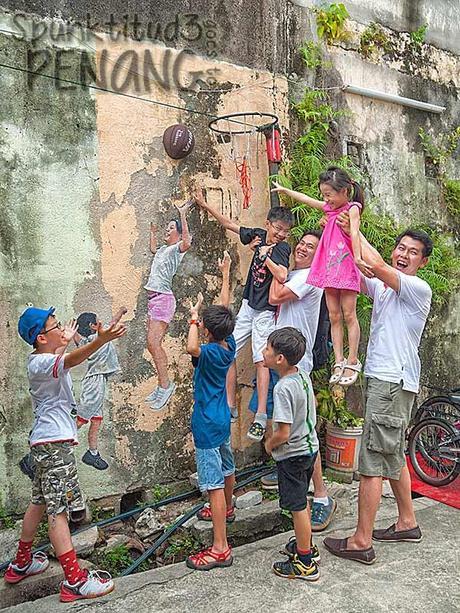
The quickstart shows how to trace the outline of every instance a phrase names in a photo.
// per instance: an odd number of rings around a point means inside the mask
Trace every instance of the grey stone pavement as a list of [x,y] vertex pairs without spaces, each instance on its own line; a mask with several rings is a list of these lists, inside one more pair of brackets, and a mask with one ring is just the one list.
[[[63,612],[132,613],[162,612],[167,613],[242,613],[258,611],[282,613],[289,612],[320,611],[326,613],[434,612],[447,613],[460,611],[460,564],[459,511],[427,499],[421,498],[414,501],[418,519],[425,538],[420,543],[376,544],[377,562],[371,566],[342,560],[330,555],[322,546],[325,532],[315,538],[321,550],[321,578],[315,583],[277,578],[271,571],[272,562],[283,557],[277,553],[292,533],[281,534],[234,549],[234,565],[228,569],[217,569],[207,572],[190,571],[183,563],[116,580],[116,589],[112,594],[98,600],[80,601],[71,605],[59,603],[56,595],[2,610],[11,613],[59,613]],[[355,522],[355,501],[347,501],[351,512],[338,517],[327,530],[327,534],[348,535]],[[378,528],[390,525],[395,516],[396,508],[393,499],[383,499],[377,522]]]

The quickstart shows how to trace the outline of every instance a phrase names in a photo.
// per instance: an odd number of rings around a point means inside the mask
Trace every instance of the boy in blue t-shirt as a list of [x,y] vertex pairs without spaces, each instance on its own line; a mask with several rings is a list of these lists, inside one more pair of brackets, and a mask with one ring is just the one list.
[[[202,322],[199,321],[199,312],[203,299],[200,292],[196,304],[190,306],[191,318],[186,350],[192,357],[192,362],[195,369],[193,378],[194,394],[194,405],[191,422],[191,427],[194,440],[199,488],[202,492],[207,490],[209,497],[209,506],[204,507],[198,514],[199,519],[213,522],[213,543],[211,547],[187,558],[186,563],[189,568],[200,570],[209,570],[216,567],[229,567],[233,561],[231,548],[228,544],[226,533],[226,521],[232,522],[235,517],[233,508],[232,497],[235,480],[235,467],[230,442],[230,430],[231,416],[226,393],[226,380],[228,371],[235,358],[236,343],[232,334],[235,326],[235,316],[228,307],[229,299],[229,282],[230,258],[226,251],[223,260],[218,262],[223,274],[223,282],[221,294],[221,305],[212,305],[205,308],[202,315]],[[199,328],[203,330],[207,343],[200,345]]]

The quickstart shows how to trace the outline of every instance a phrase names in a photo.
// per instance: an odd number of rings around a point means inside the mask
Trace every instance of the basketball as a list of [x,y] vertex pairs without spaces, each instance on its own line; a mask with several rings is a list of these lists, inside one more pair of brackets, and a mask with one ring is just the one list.
[[166,153],[173,159],[183,159],[193,151],[195,141],[194,136],[188,127],[182,124],[176,124],[168,127],[163,134],[163,143]]

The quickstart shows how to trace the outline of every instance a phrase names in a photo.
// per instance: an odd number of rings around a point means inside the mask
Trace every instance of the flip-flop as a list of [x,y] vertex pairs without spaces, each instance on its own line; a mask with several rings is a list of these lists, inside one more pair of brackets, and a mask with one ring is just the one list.
[[368,565],[373,564],[376,558],[375,551],[373,547],[358,550],[356,549],[348,549],[347,546],[348,538],[337,539],[337,538],[326,537],[323,542],[324,546],[330,553],[338,557],[359,562]]

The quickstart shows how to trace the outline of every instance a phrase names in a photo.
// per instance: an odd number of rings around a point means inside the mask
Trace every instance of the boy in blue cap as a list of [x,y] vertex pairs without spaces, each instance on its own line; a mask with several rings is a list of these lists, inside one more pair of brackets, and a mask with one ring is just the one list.
[[74,550],[68,525],[67,511],[82,508],[82,501],[73,449],[73,445],[77,444],[76,409],[69,369],[80,364],[107,343],[124,335],[127,329],[121,323],[104,329],[99,322],[96,338],[88,344],[69,353],[64,352],[77,331],[77,325],[73,320],[63,328],[54,315],[54,307],[46,310],[30,307],[19,318],[18,331],[23,340],[35,348],[28,358],[27,369],[34,416],[34,423],[29,436],[29,441],[36,471],[32,489],[32,498],[24,517],[18,552],[6,571],[4,578],[7,583],[15,584],[29,576],[41,573],[48,567],[49,561],[43,552],[32,553],[31,548],[39,524],[46,510],[48,517],[49,537],[65,574],[65,580],[61,583],[60,600],[65,602],[101,596],[112,591],[114,586],[110,575],[104,571],[88,571],[80,568]]

